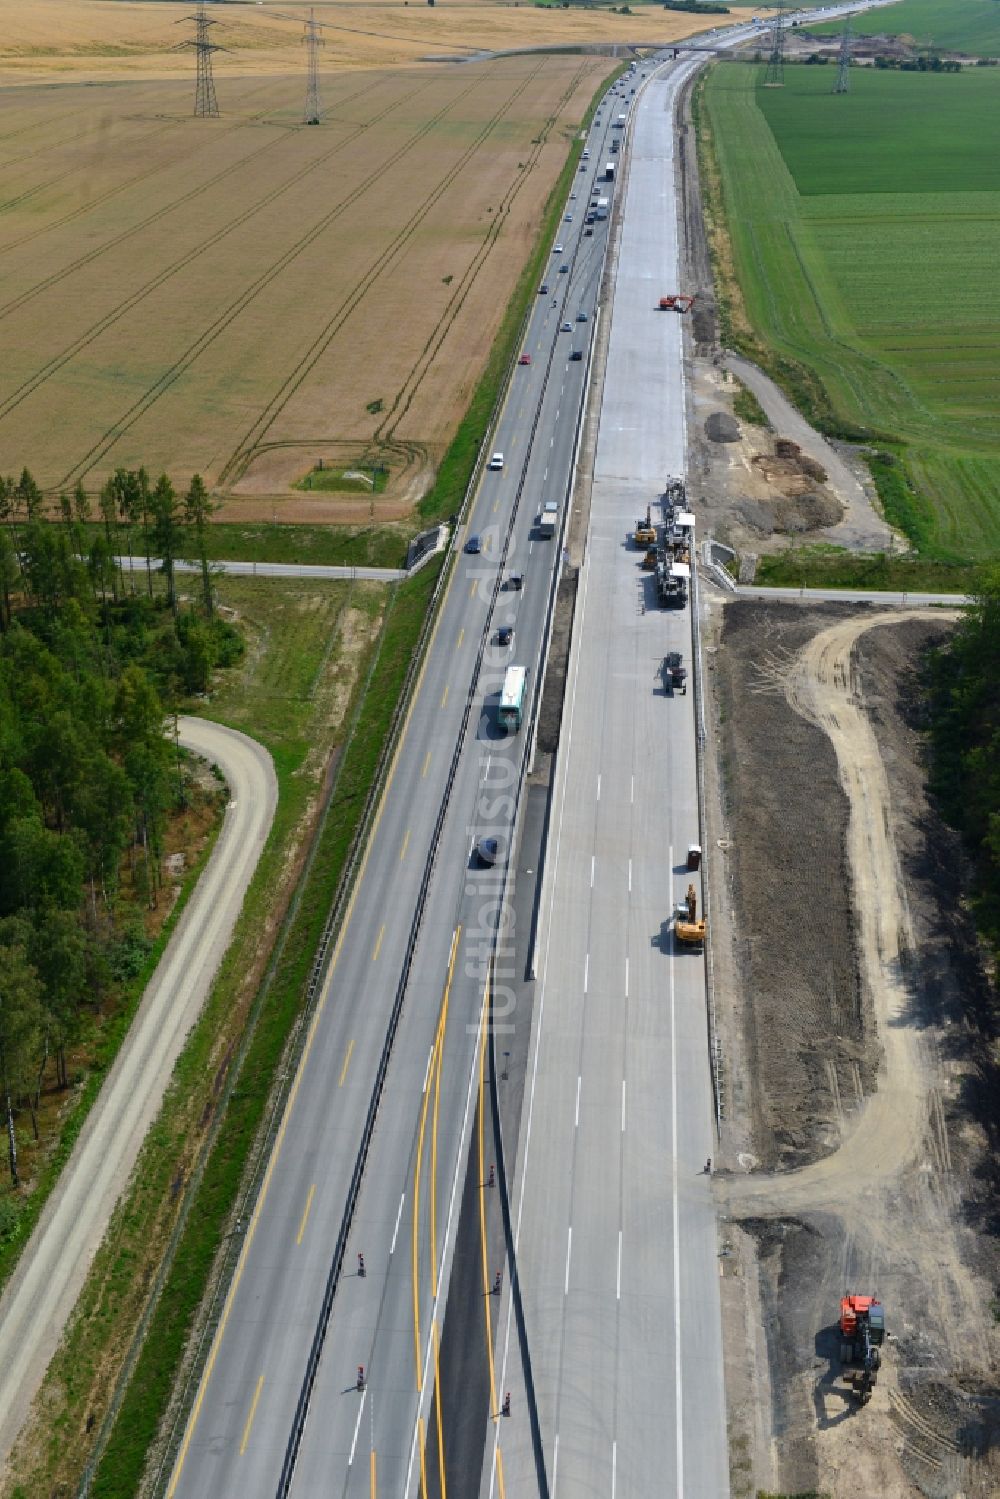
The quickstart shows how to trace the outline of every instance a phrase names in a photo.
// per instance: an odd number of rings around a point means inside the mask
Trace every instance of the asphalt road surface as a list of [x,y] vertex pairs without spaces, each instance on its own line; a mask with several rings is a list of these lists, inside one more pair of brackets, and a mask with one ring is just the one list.
[[[496,874],[477,860],[472,845],[485,832],[507,839],[528,736],[498,731],[497,698],[507,664],[527,666],[529,704],[540,684],[540,652],[559,553],[558,541],[540,538],[536,519],[544,500],[564,506],[588,362],[569,355],[589,350],[607,223],[584,235],[590,188],[607,161],[612,119],[606,114],[585,172],[577,173],[544,293],[538,295],[522,347],[531,363],[516,366],[494,439],[505,468],[484,474],[458,545],[476,536],[481,551],[461,551],[415,690],[346,923],[322,987],[318,1009],[173,1469],[168,1494],[270,1496],[288,1487],[293,1494],[370,1493],[372,1462],[379,1493],[400,1493],[420,1472],[453,1240],[456,1188],[467,1150],[485,976],[496,911]],[[338,1275],[336,1253],[362,1149],[364,1168]],[[377,1088],[380,1106],[370,1140],[364,1126]],[[515,628],[511,648],[495,643],[501,624]],[[524,587],[499,586],[517,573]]]
[[145,1134],[156,1116],[187,1034],[198,1016],[223,955],[272,822],[278,788],[270,755],[258,744],[239,733],[199,718],[180,718],[180,743],[222,768],[232,794],[218,841],[146,990],[141,1006],[69,1159],[0,1302],[0,1451],[6,1456],[28,1412],[140,1150]]

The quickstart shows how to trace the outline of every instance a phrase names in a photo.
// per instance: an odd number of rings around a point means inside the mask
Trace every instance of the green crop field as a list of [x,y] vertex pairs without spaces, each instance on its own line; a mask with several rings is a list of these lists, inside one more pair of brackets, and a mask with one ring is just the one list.
[[922,498],[919,541],[927,553],[950,559],[1000,555],[1000,290],[993,268],[1000,227],[1000,173],[993,144],[1000,128],[1000,74],[986,69],[955,76],[854,70],[848,96],[833,96],[829,69],[788,67],[783,90],[763,90],[760,66],[725,66],[712,70],[705,96],[721,183],[734,267],[751,336],[817,374],[831,404],[833,423],[903,447],[909,476]]
[[[901,3],[860,14],[852,18],[853,31],[866,35],[907,36],[920,48],[938,48],[968,53],[975,56],[1000,56],[1000,7],[995,0],[901,0]],[[809,27],[810,33],[827,34],[840,32],[841,22]]]

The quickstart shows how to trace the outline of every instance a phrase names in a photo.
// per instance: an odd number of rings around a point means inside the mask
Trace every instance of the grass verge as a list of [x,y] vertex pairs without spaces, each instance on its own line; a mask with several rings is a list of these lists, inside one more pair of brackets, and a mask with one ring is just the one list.
[[972,594],[978,586],[980,571],[975,565],[911,556],[895,556],[885,553],[863,556],[824,544],[789,549],[758,560],[755,582],[761,586],[820,588],[841,588],[846,590]]
[[599,102],[612,81],[628,70],[622,65],[602,81],[594,95],[571,147],[565,164],[546,201],[535,246],[519,278],[491,350],[490,355],[465,414],[441,462],[433,486],[419,503],[418,512],[425,523],[439,522],[460,511],[484,439],[490,427],[510,366],[521,340],[526,317],[549,262],[550,247],[555,238],[583,150],[582,133],[590,126]]
[[771,424],[763,408],[752,391],[735,376],[736,386],[733,403],[733,409],[736,417],[746,423],[769,429]]
[[[268,1101],[277,1067],[301,1009],[306,981],[333,897],[344,866],[441,565],[438,561],[397,589],[382,629],[377,654],[316,843],[301,896],[286,925],[274,963],[262,991],[245,1055],[187,1217],[90,1492],[101,1499],[134,1495],[167,1404],[194,1319],[205,1292]],[[199,1066],[197,1036],[182,1060],[187,1069]]]

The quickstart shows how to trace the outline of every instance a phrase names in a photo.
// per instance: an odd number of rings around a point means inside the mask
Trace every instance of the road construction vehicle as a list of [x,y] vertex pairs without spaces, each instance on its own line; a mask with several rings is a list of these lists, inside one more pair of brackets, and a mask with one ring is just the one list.
[[706,936],[707,926],[705,918],[697,919],[697,896],[694,883],[688,885],[685,901],[676,908],[674,922],[674,931],[676,940],[683,945],[695,946],[703,944]]
[[686,694],[686,684],[687,670],[683,663],[683,658],[681,652],[673,651],[664,656],[663,667],[663,678],[666,691],[671,696],[675,691]]
[[655,546],[656,540],[656,531],[651,516],[651,511],[648,506],[645,519],[637,519],[634,534],[635,543],[637,547],[646,547]]
[[663,296],[659,299],[659,310],[670,310],[681,314],[686,313],[690,310],[695,300],[694,296],[674,293]]
[[849,1293],[842,1298],[840,1313],[840,1362],[845,1366],[844,1377],[862,1407],[868,1402],[877,1379],[881,1361],[880,1351],[885,1335],[884,1308],[877,1298]]

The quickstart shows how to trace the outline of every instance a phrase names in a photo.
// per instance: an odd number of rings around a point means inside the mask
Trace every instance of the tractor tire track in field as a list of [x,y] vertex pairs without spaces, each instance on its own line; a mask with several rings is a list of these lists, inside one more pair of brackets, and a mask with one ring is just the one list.
[[[122,235],[82,257],[62,272],[55,273],[7,304],[0,305],[0,315],[22,303],[104,252],[161,219],[165,214],[187,202],[199,192],[215,185],[240,166],[256,159],[262,151],[286,137],[282,135],[237,163],[222,171],[199,188],[192,189]],[[29,243],[102,206],[122,192],[149,181],[158,174],[177,165],[176,160],[146,170],[93,198],[62,216],[0,247],[0,256]],[[274,106],[269,106],[205,137],[204,144],[220,140],[250,125],[272,123],[275,128],[289,133],[304,127],[283,125],[280,121],[268,121],[266,117]],[[159,124],[188,125],[189,119],[178,120],[174,117],[158,116]],[[360,89],[344,100],[349,102],[368,90]],[[253,93],[265,92],[263,88]]]
[[424,380],[498,239],[517,197],[542,153],[562,108],[568,105],[586,72],[586,68],[581,66],[543,127],[536,136],[524,168],[503,195],[484,242],[483,251],[470,262],[454,289],[441,318],[429,335],[423,348],[400,387],[394,400],[373,434],[375,442],[384,443],[394,440],[399,424],[408,414]]
[[468,148],[449,170],[382,253],[341,301],[307,351],[262,411],[220,472],[219,482],[237,480],[246,469],[262,439],[285,406],[324,353],[340,328],[357,309],[383,272],[393,263],[429,212],[462,172],[500,121],[542,70],[545,61],[539,63],[482,128]]
[[[0,402],[0,420],[7,416],[74,357],[155,291],[235,230],[242,226],[316,169],[343,152],[344,148],[413,95],[395,100],[381,115],[375,116],[350,137],[339,138],[329,150],[303,166],[183,255],[159,272],[82,333],[70,344],[40,367]],[[237,165],[243,166],[288,138],[284,135],[269,143]],[[236,166],[223,170],[213,182],[194,190],[179,201],[185,202],[235,170]],[[80,264],[98,257],[113,246],[107,245],[82,258]],[[173,205],[151,216],[142,227],[173,210]],[[114,243],[119,244],[139,231],[129,230]],[[7,315],[8,307],[0,307],[0,318]],[[52,280],[62,279],[63,273],[57,273]]]
[[[444,117],[476,89],[480,81],[477,77],[429,119],[391,156],[380,163],[372,173],[281,254],[277,260],[238,295],[203,331],[197,338],[117,420],[53,488],[58,490],[90,471],[109,449],[165,392],[269,285],[345,211],[364,196],[374,183],[418,145]],[[397,236],[380,259],[380,265],[397,251],[413,231],[415,223],[412,219],[406,229]],[[435,199],[433,194],[425,204],[424,213]],[[436,78],[425,86],[437,86]]]
[[[6,213],[65,181],[79,176],[79,165],[75,162],[65,170],[43,182],[38,183],[13,197],[0,201],[0,214]],[[162,128],[154,124],[147,130],[134,138],[140,143],[157,133]],[[66,141],[55,144],[64,145],[70,143]],[[22,161],[29,158],[23,156]],[[7,163],[12,166],[17,163]],[[29,156],[36,153],[28,153]]]
[[[0,134],[0,145],[21,135],[39,129],[39,119],[32,119],[29,123],[21,125],[16,129]],[[51,126],[69,118],[79,118],[79,112],[76,108],[62,114],[50,117],[46,120],[46,124]],[[41,151],[49,147],[42,147]],[[11,163],[3,163],[7,165]]]
[[[87,252],[59,271],[53,273],[0,306],[1,319],[72,274],[151,227],[202,193],[215,188],[222,182],[304,127],[283,127],[275,122],[275,128],[283,132],[239,161],[224,168],[200,185],[189,189],[113,239]],[[148,182],[161,173],[179,165],[175,160],[146,170],[101,194],[56,220],[0,247],[0,255],[24,245],[103,205],[122,192]],[[248,126],[265,120],[268,109],[244,118],[207,138],[205,143],[222,139]],[[347,97],[346,103],[371,90],[370,86]]]

